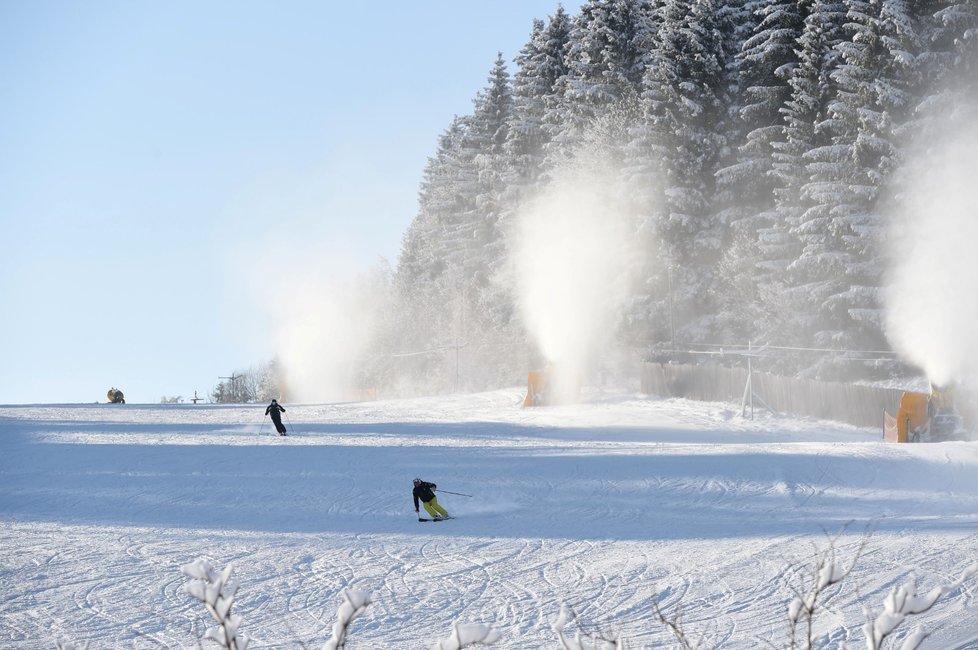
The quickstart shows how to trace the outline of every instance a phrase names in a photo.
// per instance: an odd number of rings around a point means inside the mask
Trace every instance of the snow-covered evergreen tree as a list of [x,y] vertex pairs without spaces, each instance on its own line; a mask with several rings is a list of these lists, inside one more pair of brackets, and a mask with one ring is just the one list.
[[657,252],[668,259],[662,266],[669,283],[667,304],[676,338],[687,341],[704,341],[716,336],[713,305],[715,265],[723,248],[725,234],[712,209],[714,175],[724,141],[716,129],[723,121],[722,91],[724,79],[723,40],[716,24],[716,3],[712,0],[698,0],[691,4],[673,0],[664,5],[661,26],[646,69],[642,99],[646,111],[644,132],[641,137],[661,168],[662,201],[649,226],[653,227],[662,248]]
[[553,120],[559,99],[557,84],[567,73],[566,59],[570,34],[570,18],[559,5],[553,16],[546,23],[536,20],[530,40],[516,58],[518,68],[513,77],[513,110],[505,149],[509,157],[509,175],[506,180],[512,194],[511,203],[518,204],[524,199],[527,189],[535,187],[544,167],[544,152],[557,127],[547,122],[548,114]]
[[[504,150],[513,108],[513,98],[505,63],[499,54],[490,73],[488,86],[475,97],[473,114],[457,118],[440,139],[438,150],[426,167],[420,197],[419,212],[406,235],[399,263],[397,285],[400,305],[412,326],[405,332],[405,341],[415,350],[454,348],[457,353],[465,326],[469,337],[477,339],[493,324],[498,324],[509,305],[494,305],[491,278],[493,271],[505,254],[498,222],[504,190]],[[433,353],[429,356],[413,360],[416,375],[429,376],[442,366],[443,354]]]
[[972,0],[923,0],[916,3],[916,15],[920,17],[922,22],[923,39],[927,46],[924,67],[927,78],[940,80],[952,72],[961,72],[978,64],[974,59],[978,48],[978,5]]
[[771,282],[770,267],[763,263],[759,233],[769,229],[781,218],[775,209],[774,180],[770,173],[774,165],[774,144],[783,138],[784,123],[780,111],[790,94],[788,78],[798,59],[796,42],[801,38],[806,3],[795,0],[772,0],[767,2],[748,2],[740,17],[741,23],[751,27],[733,61],[733,71],[737,76],[732,85],[730,111],[734,112],[731,127],[725,130],[731,145],[730,161],[717,172],[717,204],[721,221],[729,225],[730,241],[720,262],[720,294],[717,299],[721,327],[727,336],[741,341],[766,335],[768,317],[759,288]]
[[918,9],[921,20],[922,41],[927,46],[921,57],[921,74],[929,83],[917,107],[919,113],[926,121],[919,126],[926,128],[930,125],[938,126],[944,116],[960,107],[971,107],[978,103],[978,4],[972,0],[933,0],[929,2],[920,2]]
[[744,200],[750,183],[746,175],[748,168],[738,148],[749,128],[740,112],[746,100],[741,52],[746,41],[757,29],[757,12],[764,0],[724,0],[717,7],[717,27],[722,37],[722,59],[724,66],[721,100],[724,107],[722,122],[716,126],[716,131],[723,134],[723,144],[717,156],[713,202],[714,217],[728,235],[719,265],[715,288],[717,311],[716,327],[732,337],[746,340],[750,326],[756,319],[753,314],[755,303],[753,284],[754,273],[752,268],[756,254],[743,245],[752,243],[747,238],[737,236],[736,224],[755,212]]
[[[411,362],[419,376],[438,376],[441,389],[459,341],[524,340],[511,289],[519,279],[500,275],[510,254],[506,247],[525,203],[569,167],[578,173],[589,147],[600,154],[590,158],[614,169],[615,209],[633,219],[634,240],[625,249],[627,275],[639,277],[624,314],[631,341],[724,342],[759,338],[774,344],[858,351],[883,347],[879,298],[885,203],[891,200],[890,173],[901,161],[909,134],[936,122],[921,119],[960,106],[972,96],[978,25],[974,0],[588,0],[574,17],[559,7],[547,21],[535,21],[511,83],[500,55],[470,115],[454,119],[424,172],[417,217],[405,236],[395,282],[404,349],[439,351]],[[850,363],[835,368],[824,362],[809,370],[826,375],[861,369]]]
[[508,354],[512,338],[520,336],[519,324],[514,322],[514,296],[508,283],[500,280],[508,261],[507,234],[516,196],[512,189],[513,170],[519,165],[515,159],[511,131],[515,118],[515,101],[508,71],[500,53],[490,74],[487,87],[476,97],[474,111],[469,120],[471,126],[467,140],[469,145],[480,152],[475,158],[478,174],[478,190],[475,213],[479,226],[476,230],[471,270],[462,282],[463,289],[459,299],[464,312],[457,316],[464,325],[462,335],[466,341],[467,379],[480,386],[485,385],[491,376],[494,381],[518,375],[525,369],[521,366],[518,372],[506,361],[513,358]]
[[403,384],[423,386],[428,390],[445,390],[442,347],[450,343],[456,321],[453,305],[456,294],[456,274],[451,271],[458,265],[464,237],[458,237],[461,230],[461,214],[471,210],[474,203],[475,172],[472,157],[464,155],[463,144],[467,123],[464,118],[456,117],[448,128],[440,135],[436,152],[428,161],[424,170],[419,196],[419,210],[404,236],[396,274],[394,307],[400,318],[400,347],[393,350],[392,362]]
[[569,45],[565,59],[567,71],[558,81],[557,87],[559,100],[552,109],[548,121],[558,127],[553,137],[554,146],[549,147],[552,162],[559,160],[559,154],[566,155],[580,144],[581,137],[603,114],[616,107],[633,102],[640,91],[641,80],[648,61],[648,50],[654,37],[655,25],[653,4],[647,0],[588,0],[573,21],[569,36]]
[[[773,162],[770,172],[776,203],[776,219],[758,232],[761,271],[758,283],[764,321],[761,330],[762,338],[787,345],[812,346],[811,337],[816,328],[818,304],[812,300],[810,278],[802,263],[795,263],[802,255],[806,232],[802,218],[813,205],[802,190],[812,178],[806,157],[810,152],[832,144],[833,132],[828,107],[836,93],[831,74],[838,64],[839,56],[836,46],[843,38],[842,29],[846,9],[840,0],[814,0],[804,22],[803,30],[796,45],[798,62],[788,73],[789,96],[780,110],[784,124],[781,141],[772,142]],[[810,241],[811,252],[818,242]]]
[[[501,172],[500,216],[497,222],[497,234],[503,247],[516,225],[516,221],[530,200],[542,190],[546,162],[545,149],[556,129],[547,123],[548,115],[552,120],[556,114],[551,112],[558,102],[557,83],[567,73],[565,58],[569,42],[570,18],[559,5],[548,21],[536,20],[529,40],[515,60],[518,66],[513,78],[512,90],[513,102],[503,154],[499,160]],[[515,292],[520,280],[512,275],[513,267],[508,263],[508,252],[503,248],[503,254],[494,256],[491,270],[492,284],[484,292],[485,300],[492,304],[497,338],[521,341],[525,335],[515,306],[517,302]]]
[[909,118],[914,88],[920,82],[917,70],[918,40],[915,23],[902,0],[848,0],[845,28],[849,37],[837,45],[842,61],[832,74],[839,93],[828,107],[835,132],[832,144],[809,152],[815,173],[804,191],[815,205],[805,213],[805,249],[801,263],[808,263],[810,280],[822,281],[818,295],[819,319],[815,344],[857,351],[844,356],[842,363],[831,369],[822,366],[820,375],[852,372],[844,362],[845,356],[861,356],[858,350],[885,348],[880,296],[882,265],[878,259],[883,231],[877,208],[883,184],[898,163],[898,131]]
[[464,139],[465,147],[472,151],[477,183],[474,208],[471,214],[472,244],[467,255],[466,282],[480,291],[488,287],[492,270],[498,267],[505,254],[504,241],[499,225],[505,179],[507,175],[505,149],[513,113],[513,99],[509,74],[500,52],[490,73],[488,86],[474,99],[475,108],[468,120],[468,128]]
[[419,213],[406,234],[398,269],[401,284],[412,285],[421,280],[454,288],[459,283],[484,283],[487,263],[484,250],[499,239],[495,231],[502,172],[498,164],[508,132],[508,121],[512,111],[512,98],[504,62],[499,55],[491,72],[488,87],[474,98],[475,110],[471,115],[456,118],[439,140],[438,150],[425,167],[419,201]]

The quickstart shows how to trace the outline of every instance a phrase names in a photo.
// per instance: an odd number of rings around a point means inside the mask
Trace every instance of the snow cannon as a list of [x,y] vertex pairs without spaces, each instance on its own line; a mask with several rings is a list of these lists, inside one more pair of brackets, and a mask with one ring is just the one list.
[[543,406],[546,395],[547,374],[546,371],[529,371],[527,392],[522,405],[524,408],[532,406]]
[[555,366],[551,365],[544,370],[531,371],[528,373],[527,392],[522,407],[565,404],[578,402],[580,398],[581,382],[580,377],[575,373],[559,372]]
[[[895,417],[884,411],[884,439],[889,442],[934,442],[967,439],[974,425],[974,408],[967,408],[969,403],[960,399],[958,386],[953,382],[941,385],[931,382],[929,393],[907,391],[903,394],[898,411]],[[965,408],[968,417],[963,417],[961,408]]]
[[117,389],[113,387],[107,391],[107,398],[110,403],[125,403],[124,395],[122,391]]

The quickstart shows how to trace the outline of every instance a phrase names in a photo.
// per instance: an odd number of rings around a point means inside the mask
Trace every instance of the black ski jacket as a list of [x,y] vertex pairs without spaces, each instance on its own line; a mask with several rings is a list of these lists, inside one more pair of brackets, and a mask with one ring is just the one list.
[[413,496],[416,512],[419,508],[419,499],[423,504],[435,498],[434,490],[436,489],[436,484],[427,482],[422,482],[413,488]]
[[265,415],[271,414],[272,420],[280,420],[280,412],[285,412],[284,407],[277,403],[269,405],[266,409]]

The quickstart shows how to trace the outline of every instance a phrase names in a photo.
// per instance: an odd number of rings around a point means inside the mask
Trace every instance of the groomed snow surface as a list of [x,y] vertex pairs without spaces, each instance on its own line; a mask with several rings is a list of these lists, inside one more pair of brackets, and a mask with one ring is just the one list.
[[[755,420],[742,418],[736,405],[593,393],[580,405],[521,409],[519,389],[475,395],[345,404],[285,405],[289,437],[275,436],[262,405],[50,405],[0,406],[0,648],[52,648],[58,640],[104,648],[193,648],[210,624],[202,604],[188,595],[181,567],[203,557],[219,570],[230,564],[240,587],[233,607],[253,648],[321,648],[330,637],[344,587],[370,593],[372,602],[350,628],[346,648],[418,649],[450,636],[453,623],[485,625],[501,634],[494,648],[561,648],[553,629],[565,604],[576,612],[565,632],[620,634],[629,648],[676,647],[675,639],[653,614],[653,602],[705,648],[786,647],[792,588],[810,584],[817,556],[831,547],[845,564],[866,544],[851,574],[828,592],[816,622],[817,648],[864,648],[865,606],[879,613],[889,592],[915,579],[919,594],[954,582],[978,560],[978,442],[885,445],[878,430],[758,413]],[[978,648],[977,575],[896,630],[904,636],[920,623],[928,634],[921,648]],[[416,476],[472,498],[442,493],[439,500],[457,520],[419,524],[409,491]]]

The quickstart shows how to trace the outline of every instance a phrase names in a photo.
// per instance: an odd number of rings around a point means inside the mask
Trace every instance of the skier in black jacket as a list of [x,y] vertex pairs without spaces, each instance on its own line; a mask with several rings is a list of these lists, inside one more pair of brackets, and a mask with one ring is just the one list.
[[436,484],[424,481],[419,478],[414,478],[413,496],[415,509],[419,514],[419,500],[424,506],[426,510],[431,516],[435,520],[450,518],[449,514],[437,501],[434,491],[437,487]]
[[270,404],[266,409],[265,416],[271,415],[270,416],[279,434],[283,436],[286,435],[286,429],[281,420],[281,413],[285,411],[284,407],[278,404],[276,399],[272,399]]

